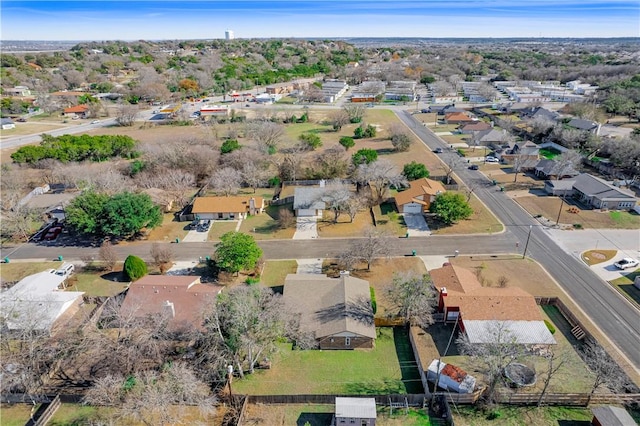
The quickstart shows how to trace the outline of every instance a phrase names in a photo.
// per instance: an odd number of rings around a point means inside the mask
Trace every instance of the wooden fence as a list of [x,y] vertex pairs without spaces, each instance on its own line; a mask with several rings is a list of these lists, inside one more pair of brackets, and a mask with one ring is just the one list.
[[52,418],[54,414],[61,405],[61,401],[59,396],[57,395],[54,399],[49,402],[43,403],[33,417],[26,424],[26,426],[42,426],[46,425],[48,421]]
[[[247,395],[247,403],[261,404],[335,404],[335,397],[354,397],[354,395],[327,394],[317,395],[303,395]],[[357,397],[368,398],[374,398],[377,405],[388,405],[390,400],[393,402],[400,402],[404,403],[406,399],[408,406],[414,406],[423,407],[425,400],[430,398],[430,394],[393,394],[389,395],[356,395]]]
[[[586,406],[589,404],[619,404],[635,402],[640,402],[640,394],[595,394],[591,396],[587,393],[562,394],[558,393],[546,393],[542,399],[542,405],[549,405],[574,406]],[[497,402],[510,405],[537,405],[540,398],[541,393],[526,393],[528,394],[498,392],[497,397]]]

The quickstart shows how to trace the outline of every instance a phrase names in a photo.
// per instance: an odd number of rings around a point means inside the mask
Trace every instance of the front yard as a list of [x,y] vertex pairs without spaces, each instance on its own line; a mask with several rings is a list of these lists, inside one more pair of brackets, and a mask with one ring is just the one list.
[[[433,234],[444,235],[464,234],[485,233],[493,233],[502,231],[503,226],[498,220],[475,195],[472,195],[469,202],[470,205],[473,210],[473,214],[467,219],[459,221],[451,225],[445,225],[438,221],[427,217],[427,223]],[[462,193],[466,196],[465,191],[454,191]]]
[[258,371],[234,382],[234,392],[246,394],[265,395],[312,394],[341,394],[358,395],[395,393],[422,393],[422,387],[405,328],[377,328],[378,336],[373,349],[345,351],[341,350],[328,351],[312,350],[292,350],[291,344],[283,343],[278,344],[279,351],[274,357],[271,369]]
[[[583,209],[570,201],[563,204],[561,198],[554,196],[521,196],[513,199],[533,216],[540,215],[555,223],[560,212],[560,218],[559,223],[572,225],[577,224],[584,228],[601,229],[640,229],[640,215],[624,211],[604,211],[588,209]],[[562,204],[562,211],[559,210]]]

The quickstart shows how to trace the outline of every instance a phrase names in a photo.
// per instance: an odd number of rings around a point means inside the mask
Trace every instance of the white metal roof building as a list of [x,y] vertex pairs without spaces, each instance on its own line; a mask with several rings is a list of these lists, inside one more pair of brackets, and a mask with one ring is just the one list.
[[476,344],[489,343],[498,343],[496,339],[502,340],[502,343],[534,344],[555,344],[557,343],[543,321],[522,321],[508,320],[504,321],[484,320],[464,320],[464,327],[470,343]]
[[56,275],[55,270],[51,269],[24,278],[8,290],[0,293],[0,316],[4,319],[6,327],[10,330],[30,329],[43,331],[50,330],[56,320],[70,308],[85,292],[69,292],[59,289],[68,276]]
[[375,425],[376,413],[376,407],[375,398],[363,398],[341,397],[336,397],[335,402],[335,415],[336,425],[347,424],[348,419],[358,419],[362,420],[369,419],[373,422],[364,423],[358,422],[358,425],[363,424],[370,426]]

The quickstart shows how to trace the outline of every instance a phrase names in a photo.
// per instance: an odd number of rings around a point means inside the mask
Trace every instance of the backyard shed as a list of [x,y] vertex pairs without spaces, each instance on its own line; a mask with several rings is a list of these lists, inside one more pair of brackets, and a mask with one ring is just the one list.
[[376,404],[374,398],[362,398],[340,397],[336,397],[335,402],[335,415],[332,424],[336,426],[344,425],[375,426],[377,414],[376,413]]

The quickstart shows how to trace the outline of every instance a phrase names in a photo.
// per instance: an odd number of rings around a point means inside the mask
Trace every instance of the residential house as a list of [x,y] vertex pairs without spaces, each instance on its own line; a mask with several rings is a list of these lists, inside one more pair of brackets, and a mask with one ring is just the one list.
[[431,204],[435,199],[438,194],[446,192],[446,190],[441,182],[426,178],[422,178],[408,183],[410,187],[396,194],[394,198],[397,208],[400,213],[411,214],[418,214],[428,212]]
[[220,196],[213,196],[211,197],[198,197],[194,200],[191,211],[198,219],[220,220],[225,219],[246,219],[248,215],[256,215],[264,212],[265,204],[263,197],[253,196],[230,196],[226,197]]
[[538,177],[544,179],[548,179],[555,178],[560,180],[564,178],[570,178],[581,174],[570,164],[561,171],[561,176],[557,174],[560,172],[560,164],[554,160],[550,159],[540,159],[534,168],[534,174]]
[[468,115],[464,112],[450,112],[445,115],[444,120],[445,124],[467,124],[472,122],[477,121],[477,118],[473,118]]
[[330,79],[332,80],[326,80],[322,83],[322,87],[321,91],[325,102],[332,103],[336,101],[345,94],[349,87],[345,80],[336,80]]
[[370,92],[353,92],[350,100],[351,100],[352,103],[361,103],[365,102],[369,103],[376,102],[376,98],[378,95],[374,93]]
[[147,275],[130,284],[120,309],[122,313],[138,318],[151,319],[156,316],[161,316],[167,319],[167,327],[171,330],[202,328],[203,324],[203,315],[206,309],[214,304],[217,296],[224,288],[218,285],[201,283],[199,276],[176,275]]
[[566,180],[549,180],[545,181],[545,185],[544,189],[547,194],[562,197],[570,197],[573,193],[573,188],[574,180],[564,179]]
[[501,154],[501,159],[504,163],[511,164],[519,163],[519,167],[521,171],[532,170],[539,161],[539,148],[535,143],[528,141],[515,143],[506,153]]
[[86,105],[77,105],[70,107],[66,108],[62,111],[65,116],[70,116],[76,118],[85,118],[88,116],[89,112],[89,107]]
[[375,426],[377,415],[375,398],[338,397],[335,397],[335,413],[330,426],[349,426],[353,425],[362,426]]
[[445,322],[456,322],[461,330],[473,344],[490,343],[495,341],[497,334],[507,335],[509,340],[520,344],[539,345],[551,345],[557,343],[545,324],[539,308],[533,296],[518,287],[484,287],[473,272],[467,269],[449,264],[429,272],[439,295],[437,311],[442,314]]
[[29,88],[25,86],[16,86],[13,88],[7,88],[3,89],[3,94],[9,96],[22,97],[31,96],[31,92]]
[[546,119],[550,121],[555,121],[559,118],[559,114],[553,111],[551,111],[542,107],[528,107],[520,110],[520,119],[531,119],[529,120],[537,119]]
[[45,331],[52,332],[56,327],[64,325],[65,321],[73,316],[83,301],[83,292],[64,291],[65,285],[68,275],[63,273],[58,274],[54,268],[25,277],[11,288],[0,294],[0,314],[7,329],[12,330]]
[[484,121],[477,121],[467,124],[463,124],[459,129],[460,133],[465,134],[475,134],[475,132],[485,131],[489,130],[493,127],[491,123],[488,123]]
[[507,131],[503,129],[499,129],[491,128],[491,129],[475,133],[473,139],[473,144],[477,145],[490,146],[501,147],[503,144],[511,139],[510,135]]
[[596,122],[590,120],[586,120],[577,118],[572,118],[566,125],[570,127],[578,130],[585,131],[598,135],[600,130],[600,124]]
[[369,282],[350,276],[349,272],[342,271],[339,278],[332,278],[319,274],[289,274],[285,279],[283,294],[285,304],[293,312],[297,313],[300,317],[300,327],[302,331],[310,334],[316,341],[320,349],[349,350],[359,348],[372,348],[376,337]]
[[398,101],[402,101],[413,102],[417,100],[417,94],[416,89],[417,81],[391,81],[386,88],[384,96],[385,100]]
[[633,418],[624,408],[612,406],[602,406],[600,407],[596,407],[591,409],[593,416],[591,423],[594,426],[637,426],[637,424]]
[[4,130],[8,130],[13,129],[16,127],[15,124],[11,118],[2,118],[0,119],[1,129]]
[[321,181],[321,187],[296,187],[294,190],[294,195],[293,208],[297,217],[322,217],[323,210],[326,208],[326,204],[322,199],[323,196],[326,190],[323,181]]
[[[577,200],[594,208],[609,210],[628,210],[633,209],[638,200],[631,191],[619,188],[601,179],[586,173],[583,173],[570,180],[562,180],[564,188],[570,184],[572,188],[571,192],[565,195],[570,195]],[[558,181],[547,181],[545,184],[545,192],[552,194],[557,193]]]

